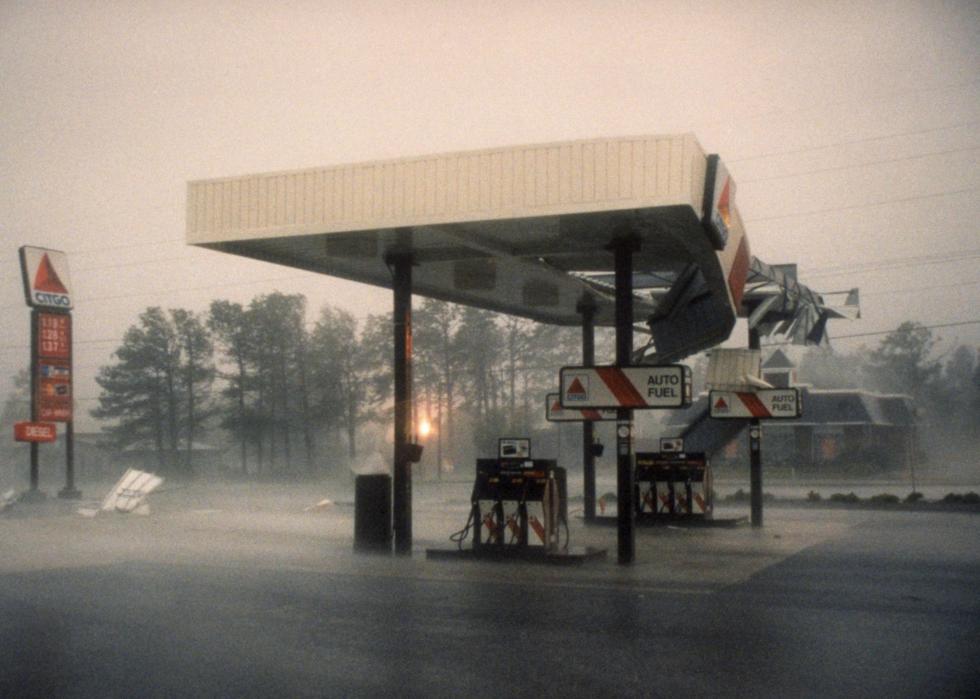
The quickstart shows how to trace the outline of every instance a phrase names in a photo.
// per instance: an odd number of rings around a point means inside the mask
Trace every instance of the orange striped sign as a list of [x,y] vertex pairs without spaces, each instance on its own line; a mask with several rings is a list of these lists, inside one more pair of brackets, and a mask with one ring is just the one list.
[[710,417],[722,419],[748,419],[752,418],[769,419],[793,419],[802,416],[802,404],[799,389],[790,388],[786,389],[762,389],[755,391],[711,391],[709,395]]
[[639,409],[674,408],[685,407],[691,403],[691,369],[683,365],[658,365],[621,367],[613,366],[581,367],[563,367],[560,372],[560,404],[563,409],[614,409],[618,408]]

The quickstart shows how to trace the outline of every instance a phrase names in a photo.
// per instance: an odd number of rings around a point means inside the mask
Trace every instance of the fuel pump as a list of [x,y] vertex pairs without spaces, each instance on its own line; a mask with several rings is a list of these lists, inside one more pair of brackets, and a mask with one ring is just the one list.
[[710,464],[703,453],[662,452],[636,453],[635,479],[636,487],[636,513],[638,522],[669,518],[712,519],[713,511]]
[[462,550],[464,541],[471,535],[473,549],[477,552],[509,553],[524,552],[552,554],[567,550],[568,540],[566,473],[554,460],[530,458],[529,440],[501,440],[498,457],[477,459],[475,480],[471,498],[471,510],[466,526],[450,537]]

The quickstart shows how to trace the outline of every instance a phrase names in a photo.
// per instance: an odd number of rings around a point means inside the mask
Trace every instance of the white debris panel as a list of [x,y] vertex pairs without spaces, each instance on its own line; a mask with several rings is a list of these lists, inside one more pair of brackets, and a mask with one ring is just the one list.
[[147,496],[163,483],[163,478],[155,474],[130,468],[124,474],[104,499],[100,508],[102,512],[111,512],[130,513],[136,511],[144,502]]

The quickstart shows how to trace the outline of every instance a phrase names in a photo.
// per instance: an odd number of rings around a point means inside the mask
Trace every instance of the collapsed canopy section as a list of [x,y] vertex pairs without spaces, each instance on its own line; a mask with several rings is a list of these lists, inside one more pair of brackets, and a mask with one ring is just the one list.
[[410,255],[414,263],[413,293],[562,325],[580,324],[582,303],[594,305],[596,324],[614,325],[613,290],[590,282],[589,275],[613,271],[614,258],[608,247],[615,239],[632,238],[639,244],[633,258],[636,272],[685,281],[667,307],[647,293],[636,296],[636,319],[651,318],[669,328],[673,350],[695,351],[726,339],[735,320],[749,262],[748,248],[734,202],[734,187],[716,156],[707,156],[691,134],[596,140],[525,146],[193,182],[188,187],[187,241],[191,244],[390,288],[389,262],[392,255]]

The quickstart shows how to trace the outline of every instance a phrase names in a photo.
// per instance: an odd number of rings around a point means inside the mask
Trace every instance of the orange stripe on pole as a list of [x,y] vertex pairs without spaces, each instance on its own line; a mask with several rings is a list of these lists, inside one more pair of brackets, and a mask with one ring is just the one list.
[[597,367],[596,370],[600,377],[612,393],[621,407],[645,407],[646,403],[642,396],[629,381],[621,370],[615,367]]

